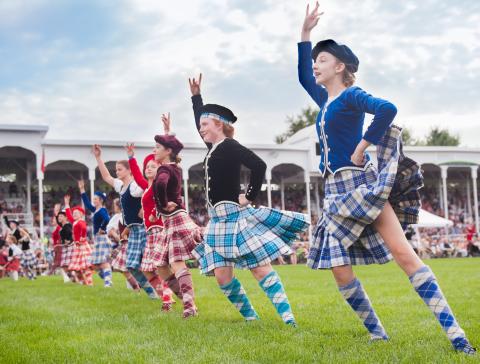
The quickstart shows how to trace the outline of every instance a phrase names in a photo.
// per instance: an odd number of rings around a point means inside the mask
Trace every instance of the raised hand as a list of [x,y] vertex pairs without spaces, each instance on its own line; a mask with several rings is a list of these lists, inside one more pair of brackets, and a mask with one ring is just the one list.
[[195,78],[190,79],[189,77],[189,84],[192,95],[199,95],[201,92],[201,88],[202,74],[201,72],[197,81]]
[[164,134],[167,135],[169,134],[171,130],[170,127],[171,123],[170,112],[166,113],[168,114],[162,114],[162,121],[164,130]]
[[310,40],[308,39],[304,39],[304,37],[308,37],[309,38],[311,30],[317,25],[320,18],[324,13],[325,12],[319,12],[319,2],[317,1],[314,9],[310,12],[309,9],[309,4],[307,4],[306,13],[304,21],[302,28],[302,40]]
[[95,143],[92,147],[92,152],[96,158],[100,158],[101,156],[102,151],[100,145],[96,144]]
[[78,187],[81,193],[85,192],[85,187],[84,182],[83,180],[79,180],[78,183]]
[[70,205],[71,196],[67,194],[67,195],[64,196],[64,203],[65,207],[69,207]]
[[125,148],[126,151],[129,158],[133,158],[135,153],[135,147],[134,143],[126,143]]
[[56,203],[54,206],[54,215],[56,216],[61,210],[61,205],[60,203]]

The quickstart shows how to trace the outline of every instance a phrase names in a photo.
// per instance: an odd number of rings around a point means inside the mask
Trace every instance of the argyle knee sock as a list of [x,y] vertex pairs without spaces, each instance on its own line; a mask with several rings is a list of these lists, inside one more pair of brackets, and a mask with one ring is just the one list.
[[146,292],[149,297],[153,299],[158,298],[158,297],[155,291],[148,281],[144,274],[140,271],[136,269],[130,269],[130,272],[136,280],[141,288]]
[[182,300],[184,308],[184,315],[191,315],[195,314],[197,309],[195,304],[194,297],[194,292],[192,279],[191,272],[186,268],[176,271],[175,276],[179,284],[182,296]]
[[230,301],[239,311],[242,315],[247,321],[254,320],[259,318],[248,298],[246,293],[241,284],[235,276],[230,283],[223,285],[219,285],[220,288]]
[[84,280],[84,284],[89,286],[93,286],[93,274],[91,270],[90,269],[86,269],[83,273]]
[[26,275],[29,280],[33,280],[35,276],[34,275],[33,270],[30,268],[26,268],[25,271]]
[[100,268],[97,272],[99,276],[103,281],[104,279],[104,273],[103,269]]
[[291,325],[296,326],[295,319],[290,306],[288,298],[286,294],[282,283],[279,276],[275,271],[270,271],[263,279],[259,281],[259,285],[265,292],[284,322]]
[[388,336],[385,331],[371,304],[369,297],[363,288],[359,280],[355,278],[352,282],[345,286],[338,286],[339,290],[347,302],[362,321],[369,332],[372,340],[388,340]]
[[163,287],[161,278],[157,275],[155,273],[155,275],[148,279],[148,281],[153,288],[156,292],[159,298],[161,298],[163,302]]
[[171,274],[165,281],[165,282],[168,286],[178,298],[183,299],[179,283],[175,275],[176,274]]
[[102,270],[103,272],[102,276],[103,274],[104,286],[107,287],[111,287],[112,285],[112,272],[110,268],[105,268]]
[[138,283],[134,277],[130,272],[127,271],[123,273],[132,290],[137,291],[141,288],[140,287]]
[[409,277],[410,280],[415,290],[436,317],[447,336],[456,350],[464,351],[468,353],[473,349],[467,339],[465,333],[459,325],[450,307],[439,286],[435,276],[428,266],[424,266]]

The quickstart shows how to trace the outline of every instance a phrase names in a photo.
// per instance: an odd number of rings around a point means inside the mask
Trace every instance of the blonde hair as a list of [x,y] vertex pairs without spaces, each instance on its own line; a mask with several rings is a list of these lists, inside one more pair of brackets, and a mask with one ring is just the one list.
[[8,234],[7,236],[7,240],[8,238],[11,242],[13,244],[17,245],[18,243],[18,241],[16,237],[12,234]]
[[344,64],[345,67],[342,73],[342,82],[344,85],[344,86],[348,87],[352,86],[355,82],[356,81],[356,77],[354,73],[351,72],[347,69],[346,64],[337,58],[335,56],[337,64],[341,63]]
[[352,86],[355,83],[356,79],[355,74],[349,71],[345,68],[342,75],[342,81],[345,86],[348,87]]
[[223,131],[226,137],[231,138],[233,138],[234,134],[234,130],[235,132],[233,125],[222,122],[223,121],[214,120],[215,125],[220,126],[218,125],[222,125]]

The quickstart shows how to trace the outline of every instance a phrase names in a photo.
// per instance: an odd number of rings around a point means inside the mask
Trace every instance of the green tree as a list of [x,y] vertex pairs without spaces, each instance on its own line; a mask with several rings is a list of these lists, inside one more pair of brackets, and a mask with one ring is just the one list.
[[293,116],[288,116],[287,118],[288,130],[284,133],[276,136],[275,139],[276,143],[279,144],[283,143],[286,139],[305,127],[315,124],[316,120],[319,110],[315,108],[309,106],[309,107],[302,109],[300,114]]
[[417,141],[414,139],[410,130],[409,128],[403,127],[402,130],[402,140],[404,145],[409,146],[413,145],[417,145]]
[[426,138],[425,145],[430,146],[458,146],[460,143],[460,139],[459,135],[452,135],[447,128],[443,129],[437,126],[432,128]]

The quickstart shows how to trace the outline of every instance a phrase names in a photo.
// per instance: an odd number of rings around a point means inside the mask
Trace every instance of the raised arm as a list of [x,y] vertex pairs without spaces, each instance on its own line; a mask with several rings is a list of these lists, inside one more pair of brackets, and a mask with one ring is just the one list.
[[[191,96],[194,114],[195,122],[197,130],[200,135],[200,125],[201,109],[203,106],[203,101],[201,95],[201,89],[202,73],[199,74],[198,82],[195,78],[189,79],[189,84],[192,97]],[[209,150],[212,146],[212,143],[205,143]]]
[[82,200],[85,207],[92,212],[95,212],[96,209],[95,208],[92,204],[86,193],[83,180],[79,180],[78,182],[78,186],[80,191]]
[[171,121],[170,112],[164,114],[163,113],[161,117],[164,131],[164,135],[169,135],[171,132]]
[[98,166],[103,180],[108,184],[113,187],[114,187],[114,179],[110,174],[105,164],[101,158],[101,147],[97,144],[96,144],[92,146],[92,151],[97,161]]
[[135,181],[139,187],[140,187],[144,190],[148,188],[148,183],[138,165],[137,161],[135,157],[135,147],[134,143],[127,143],[125,147],[128,157],[129,166]]
[[324,87],[316,84],[315,78],[313,75],[313,62],[311,57],[312,47],[310,36],[311,31],[317,24],[323,12],[319,13],[319,3],[316,1],[316,5],[312,12],[309,11],[309,5],[307,5],[306,13],[301,34],[301,41],[298,45],[298,75],[299,81],[302,86],[317,104],[322,107],[328,98],[328,94]]
[[73,223],[74,221],[72,213],[70,207],[70,195],[65,195],[64,197],[64,201],[66,216],[70,223]]

